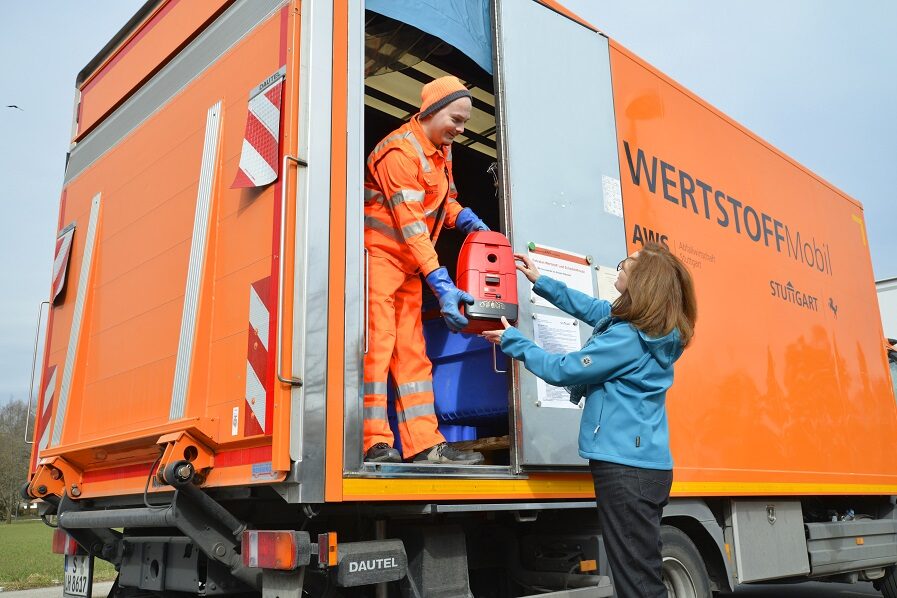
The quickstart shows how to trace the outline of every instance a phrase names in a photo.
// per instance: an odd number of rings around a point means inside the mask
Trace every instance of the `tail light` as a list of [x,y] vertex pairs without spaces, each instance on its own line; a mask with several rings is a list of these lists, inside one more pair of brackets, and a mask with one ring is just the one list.
[[291,570],[296,568],[297,560],[297,550],[292,531],[244,531],[242,539],[242,554],[244,566],[270,569]]
[[247,567],[267,569],[292,570],[309,564],[312,551],[309,532],[284,530],[247,530],[242,533],[241,548],[243,564]]
[[75,540],[61,528],[56,528],[53,533],[52,542],[52,552],[56,554],[71,555],[79,554],[79,546]]

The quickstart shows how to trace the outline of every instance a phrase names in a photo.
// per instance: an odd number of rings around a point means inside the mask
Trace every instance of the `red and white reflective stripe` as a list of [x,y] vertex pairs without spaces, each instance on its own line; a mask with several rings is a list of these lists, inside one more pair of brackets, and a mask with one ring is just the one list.
[[56,298],[62,290],[65,284],[67,269],[73,238],[75,228],[75,224],[73,223],[67,226],[58,234],[55,248],[52,279],[53,283],[51,297],[51,301],[55,301]]
[[279,164],[279,131],[285,71],[285,67],[266,80],[251,92],[248,107],[247,123],[243,141],[238,173],[231,188],[243,188],[264,186],[276,180],[278,176]]
[[249,320],[246,381],[244,436],[266,433],[269,405],[268,371],[269,363],[269,338],[271,314],[271,277],[269,276],[250,285],[249,296]]
[[44,378],[47,382],[44,391],[41,408],[41,414],[37,424],[39,440],[38,444],[40,451],[47,447],[49,439],[49,423],[52,412],[52,404],[56,386],[56,380],[57,366],[53,365],[48,368]]

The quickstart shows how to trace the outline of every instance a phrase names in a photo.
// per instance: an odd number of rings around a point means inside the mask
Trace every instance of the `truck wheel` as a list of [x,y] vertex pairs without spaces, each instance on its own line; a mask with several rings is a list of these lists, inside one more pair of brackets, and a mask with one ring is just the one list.
[[885,576],[881,579],[880,584],[875,587],[881,591],[884,598],[897,598],[897,567],[889,567],[886,572]]
[[661,529],[663,567],[662,576],[670,598],[710,598],[711,594],[709,577],[704,562],[694,544],[687,535],[677,528],[664,525]]

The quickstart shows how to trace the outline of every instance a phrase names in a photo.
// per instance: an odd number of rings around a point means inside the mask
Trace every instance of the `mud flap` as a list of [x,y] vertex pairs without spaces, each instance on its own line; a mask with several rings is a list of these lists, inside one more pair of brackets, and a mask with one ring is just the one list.
[[379,540],[366,542],[340,543],[338,550],[338,562],[335,573],[335,585],[342,587],[350,587],[395,581],[405,577],[408,569],[408,561],[402,540]]

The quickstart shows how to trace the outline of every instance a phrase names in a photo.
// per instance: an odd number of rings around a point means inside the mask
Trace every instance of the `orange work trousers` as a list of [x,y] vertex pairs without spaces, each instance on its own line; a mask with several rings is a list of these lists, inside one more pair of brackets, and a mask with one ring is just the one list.
[[422,286],[419,274],[408,274],[384,257],[369,256],[369,327],[368,350],[364,360],[364,451],[381,442],[394,446],[394,437],[387,420],[387,393],[389,374],[392,374],[396,389],[396,410],[403,455],[408,458],[445,440],[439,431],[434,405],[431,363],[427,357],[421,322]]

